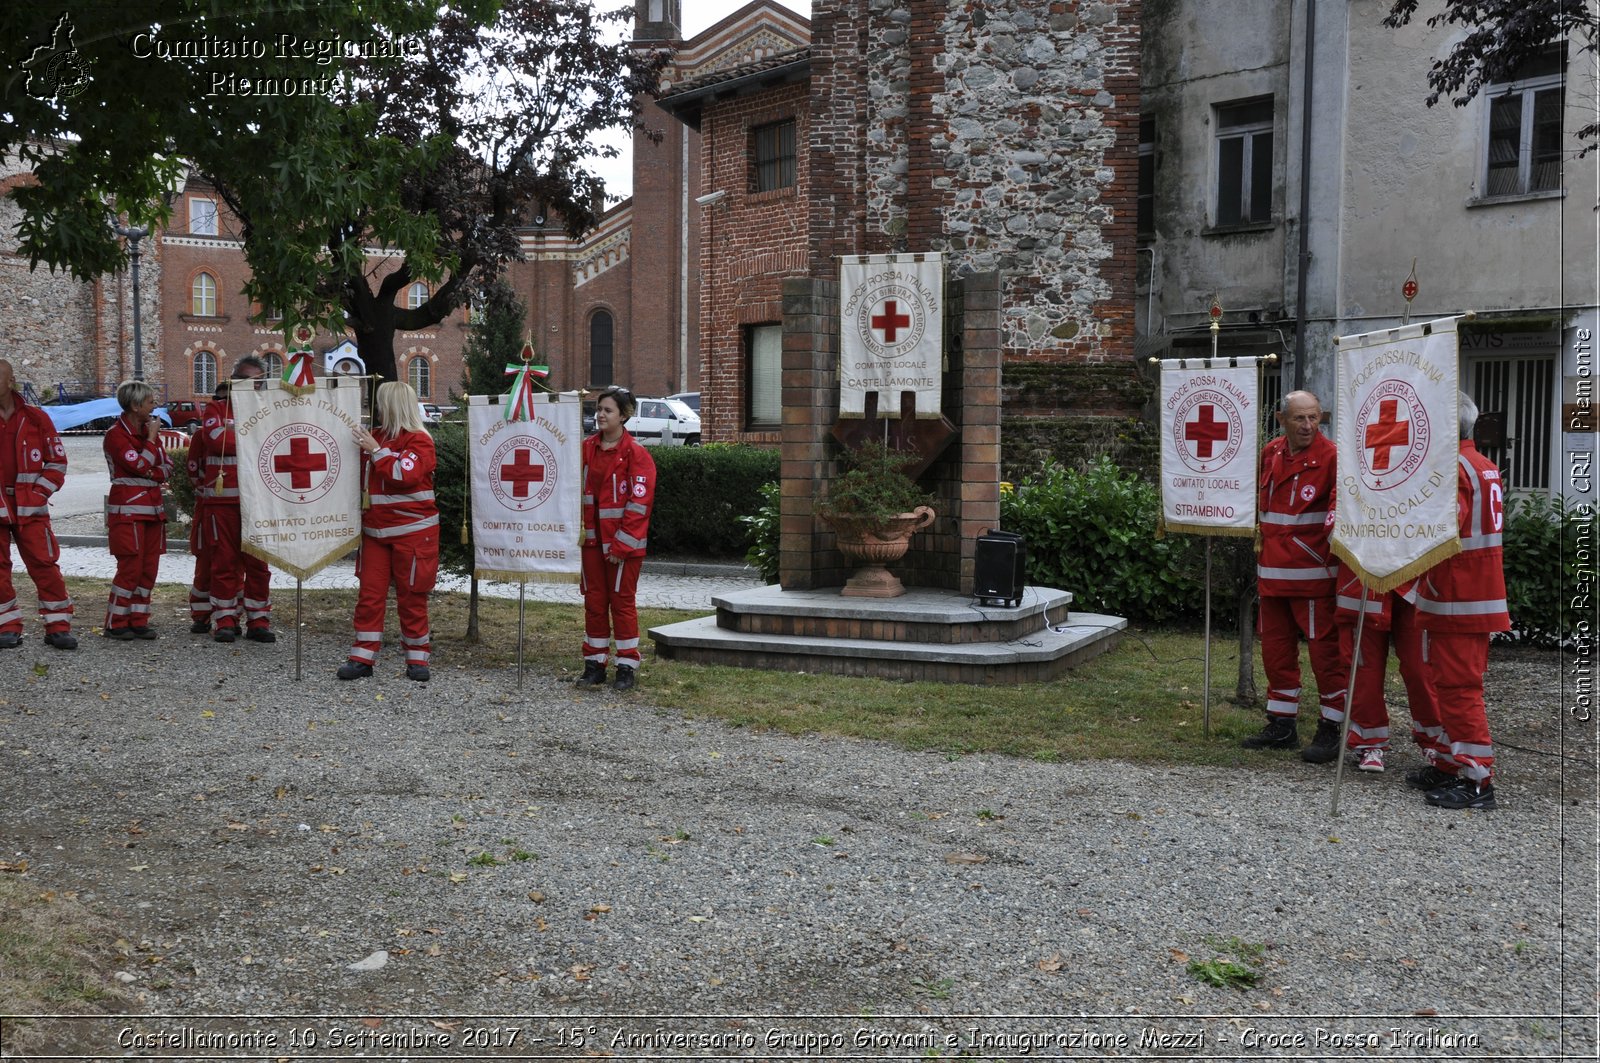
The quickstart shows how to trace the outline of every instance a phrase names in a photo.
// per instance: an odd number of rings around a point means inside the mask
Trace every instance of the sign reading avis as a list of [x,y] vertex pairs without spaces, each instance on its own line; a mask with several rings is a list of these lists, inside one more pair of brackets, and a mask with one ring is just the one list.
[[502,412],[503,396],[470,396],[468,400],[471,476],[471,508],[476,576],[520,581],[577,582],[581,568],[581,403],[576,393],[533,396],[531,419],[506,421]]
[[1460,550],[1457,507],[1458,405],[1457,317],[1337,339],[1336,380],[1339,416],[1336,421],[1338,484],[1332,549],[1347,562],[1369,590],[1381,592],[1398,586]]
[[1256,516],[1256,474],[1259,415],[1256,358],[1242,358],[1236,367],[1224,361],[1213,369],[1210,359],[1164,361],[1161,372],[1162,520],[1168,530],[1200,534],[1253,535]]
[[258,380],[256,388],[240,387],[232,393],[240,494],[242,546],[247,552],[303,580],[359,546],[361,530],[358,449],[351,430],[360,424],[360,380],[324,380],[312,392],[297,396],[284,391],[279,380]]
[[848,256],[841,258],[841,319],[840,416],[865,417],[867,394],[878,392],[878,416],[899,416],[902,393],[914,392],[917,418],[940,418],[941,376],[943,365],[943,268],[942,253]]

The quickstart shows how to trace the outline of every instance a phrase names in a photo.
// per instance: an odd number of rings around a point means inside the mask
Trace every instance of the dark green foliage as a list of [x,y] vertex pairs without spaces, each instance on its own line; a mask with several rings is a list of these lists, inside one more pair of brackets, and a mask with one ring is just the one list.
[[1595,570],[1595,515],[1593,505],[1566,506],[1563,499],[1537,495],[1514,499],[1507,505],[1503,537],[1504,570],[1513,636],[1532,645],[1549,648],[1580,634],[1579,623],[1593,616],[1593,574]]
[[1157,486],[1123,472],[1105,458],[1081,473],[1054,466],[1002,496],[1002,528],[1025,535],[1028,542],[1028,582],[1072,591],[1075,609],[1120,615],[1138,622],[1162,622],[1200,617],[1204,599],[1203,540],[1192,536],[1154,537],[1161,505]]
[[919,487],[905,471],[916,459],[877,442],[869,442],[846,454],[847,470],[828,484],[825,497],[816,509],[836,528],[858,534],[876,531],[891,519],[932,503],[931,494]]
[[463,576],[470,576],[473,569],[473,549],[470,543],[463,544],[461,532],[465,509],[468,503],[467,433],[465,421],[446,421],[430,427],[436,450],[436,468],[434,478],[435,499],[440,515],[440,560],[442,569]]
[[491,284],[478,306],[463,353],[463,395],[498,395],[508,391],[509,381],[504,372],[506,364],[518,361],[524,340],[526,310],[510,285],[503,277]]
[[739,519],[757,512],[762,505],[762,487],[779,476],[779,456],[776,450],[733,444],[713,444],[696,447],[651,447],[658,474],[649,535],[650,554],[673,553],[712,557],[741,557],[750,543],[750,529]]
[[740,517],[740,521],[749,528],[750,544],[745,556],[747,563],[757,568],[765,581],[770,584],[778,582],[780,571],[781,481],[771,481],[760,488],[762,504],[755,514]]
[[194,512],[195,502],[194,484],[190,478],[187,467],[187,448],[168,449],[167,454],[174,465],[167,481],[168,490],[181,512],[192,517]]

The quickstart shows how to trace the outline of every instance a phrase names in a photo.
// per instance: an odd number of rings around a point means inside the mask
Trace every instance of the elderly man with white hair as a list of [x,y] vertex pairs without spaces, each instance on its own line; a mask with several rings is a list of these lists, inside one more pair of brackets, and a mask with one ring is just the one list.
[[59,564],[60,548],[50,524],[49,497],[63,485],[67,468],[66,452],[51,420],[41,409],[25,402],[17,387],[11,362],[0,358],[0,562],[0,650],[21,646],[23,624],[11,574],[10,548],[13,541],[37,592],[39,614],[45,629],[44,641],[55,649],[76,650],[78,641],[70,632],[73,607]]

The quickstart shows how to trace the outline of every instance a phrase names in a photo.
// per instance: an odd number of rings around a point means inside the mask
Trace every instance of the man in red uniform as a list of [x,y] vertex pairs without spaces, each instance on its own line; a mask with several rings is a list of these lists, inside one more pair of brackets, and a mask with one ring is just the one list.
[[587,688],[603,685],[611,640],[615,639],[617,669],[612,689],[621,692],[634,688],[641,659],[635,594],[645,551],[657,472],[651,455],[623,428],[635,406],[629,390],[610,386],[597,397],[595,419],[596,433],[584,440],[582,451],[584,469],[582,566],[581,587],[585,602],[584,671],[576,685]]
[[[194,494],[194,510],[190,529],[189,544],[190,552],[194,559],[194,578],[189,590],[189,603],[192,634],[205,634],[211,630],[211,612],[210,593],[213,546],[208,530],[209,525],[207,504],[211,487],[205,484],[204,453],[198,428],[191,439],[185,463]],[[227,382],[219,382],[213,400],[220,402],[227,396]]]
[[1258,487],[1261,546],[1258,559],[1259,635],[1268,686],[1267,721],[1263,731],[1243,741],[1245,748],[1292,748],[1298,745],[1296,725],[1301,685],[1299,642],[1306,639],[1322,708],[1316,734],[1301,754],[1308,762],[1325,763],[1336,758],[1344,709],[1348,656],[1342,652],[1335,619],[1334,588],[1335,562],[1330,548],[1337,448],[1319,430],[1322,413],[1319,400],[1308,391],[1294,391],[1285,396],[1277,418],[1285,434],[1267,444],[1261,455]]
[[[231,397],[209,403],[201,427],[192,439],[191,450],[202,473],[196,489],[205,486],[205,527],[201,529],[211,553],[210,620],[215,624],[214,641],[233,643],[239,634],[240,590],[242,584],[247,639],[268,644],[277,640],[270,627],[270,571],[265,562],[242,551],[236,447]],[[259,357],[248,355],[239,360],[232,374],[233,385],[263,377],[266,367]]]
[[116,393],[123,412],[104,435],[103,448],[110,476],[107,509],[109,547],[118,565],[110,591],[104,631],[105,637],[123,641],[158,637],[150,626],[151,598],[160,560],[166,549],[166,519],[161,487],[170,474],[171,464],[160,437],[160,422],[151,415],[155,402],[154,391],[144,381],[130,380],[120,385]]
[[1479,413],[1474,402],[1463,392],[1459,397],[1458,515],[1461,551],[1427,571],[1415,585],[1414,596],[1437,701],[1441,751],[1430,766],[1408,774],[1407,783],[1426,792],[1427,804],[1453,809],[1496,807],[1495,792],[1491,779],[1494,755],[1482,694],[1491,633],[1510,630],[1503,569],[1502,539],[1504,494],[1499,469],[1476,449],[1471,437]]
[[76,650],[78,640],[69,632],[74,608],[59,567],[60,549],[51,527],[47,500],[63,485],[68,465],[64,448],[50,418],[40,408],[27,404],[16,389],[12,363],[0,358],[0,562],[0,649],[20,647],[23,625],[11,575],[10,546],[13,541],[36,589],[39,615],[45,626],[44,642],[56,649]]

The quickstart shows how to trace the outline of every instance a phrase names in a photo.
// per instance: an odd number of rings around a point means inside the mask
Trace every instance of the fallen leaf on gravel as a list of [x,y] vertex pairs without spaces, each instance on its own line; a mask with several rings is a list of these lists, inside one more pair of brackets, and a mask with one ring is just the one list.
[[437,928],[425,928],[423,932],[429,935],[438,935],[443,932]]
[[396,934],[401,937],[410,937],[415,936],[417,932],[415,929],[402,927],[402,928],[397,929]]
[[979,854],[961,851],[946,853],[945,862],[954,865],[974,865],[988,862],[989,857]]
[[149,865],[145,864],[131,866],[127,869],[133,872],[142,872],[149,869]]
[[544,903],[547,898],[545,894],[538,890],[530,890],[527,895],[527,898],[534,903]]
[[1419,1016],[1436,1016],[1439,1014],[1436,1009],[1430,1008],[1417,1009],[1413,1014]]
[[245,965],[249,965],[253,964],[253,956],[249,955],[241,956],[241,963]]
[[1172,962],[1182,964],[1186,964],[1190,958],[1188,954],[1181,950],[1176,948],[1169,948],[1169,952]]
[[449,876],[449,881],[453,883],[458,883],[465,882],[469,876],[463,872],[452,872]]
[[227,825],[227,829],[235,831],[246,831],[249,829],[248,825],[240,822],[229,822]]
[[547,922],[541,917],[536,917],[534,927],[537,932],[546,932],[549,928]]
[[1194,997],[1186,996],[1179,996],[1175,998],[1177,1002],[1187,1005],[1193,1005],[1195,1001]]
[[599,914],[605,914],[611,912],[612,909],[610,905],[604,904],[597,904],[591,907],[590,911]]
[[1417,965],[1417,961],[1413,958],[1407,957],[1403,957],[1398,961],[1401,965],[1409,967],[1414,967]]
[[573,977],[575,981],[583,982],[589,980],[594,965],[576,964],[567,970]]
[[703,923],[708,921],[708,917],[702,916],[688,916],[688,921],[695,923]]
[[433,945],[424,950],[426,955],[430,957],[438,957],[442,955],[442,947],[437,945]]
[[460,1022],[446,1022],[431,1019],[426,1021],[432,1026],[442,1031],[455,1033],[460,1027]]
[[[200,717],[203,719],[211,719],[215,718],[215,713],[209,709],[205,709],[200,712]],[[107,697],[107,695],[102,695],[103,697]]]
[[382,1023],[382,1018],[371,1017],[360,1020],[361,1024],[370,1029],[377,1029],[381,1027]]
[[5,872],[21,874],[27,872],[28,863],[25,859],[15,863],[0,861],[0,872]]
[[1058,952],[1049,957],[1041,959],[1036,963],[1037,968],[1042,971],[1048,973],[1052,973],[1059,972],[1063,966],[1063,961],[1059,952]]

